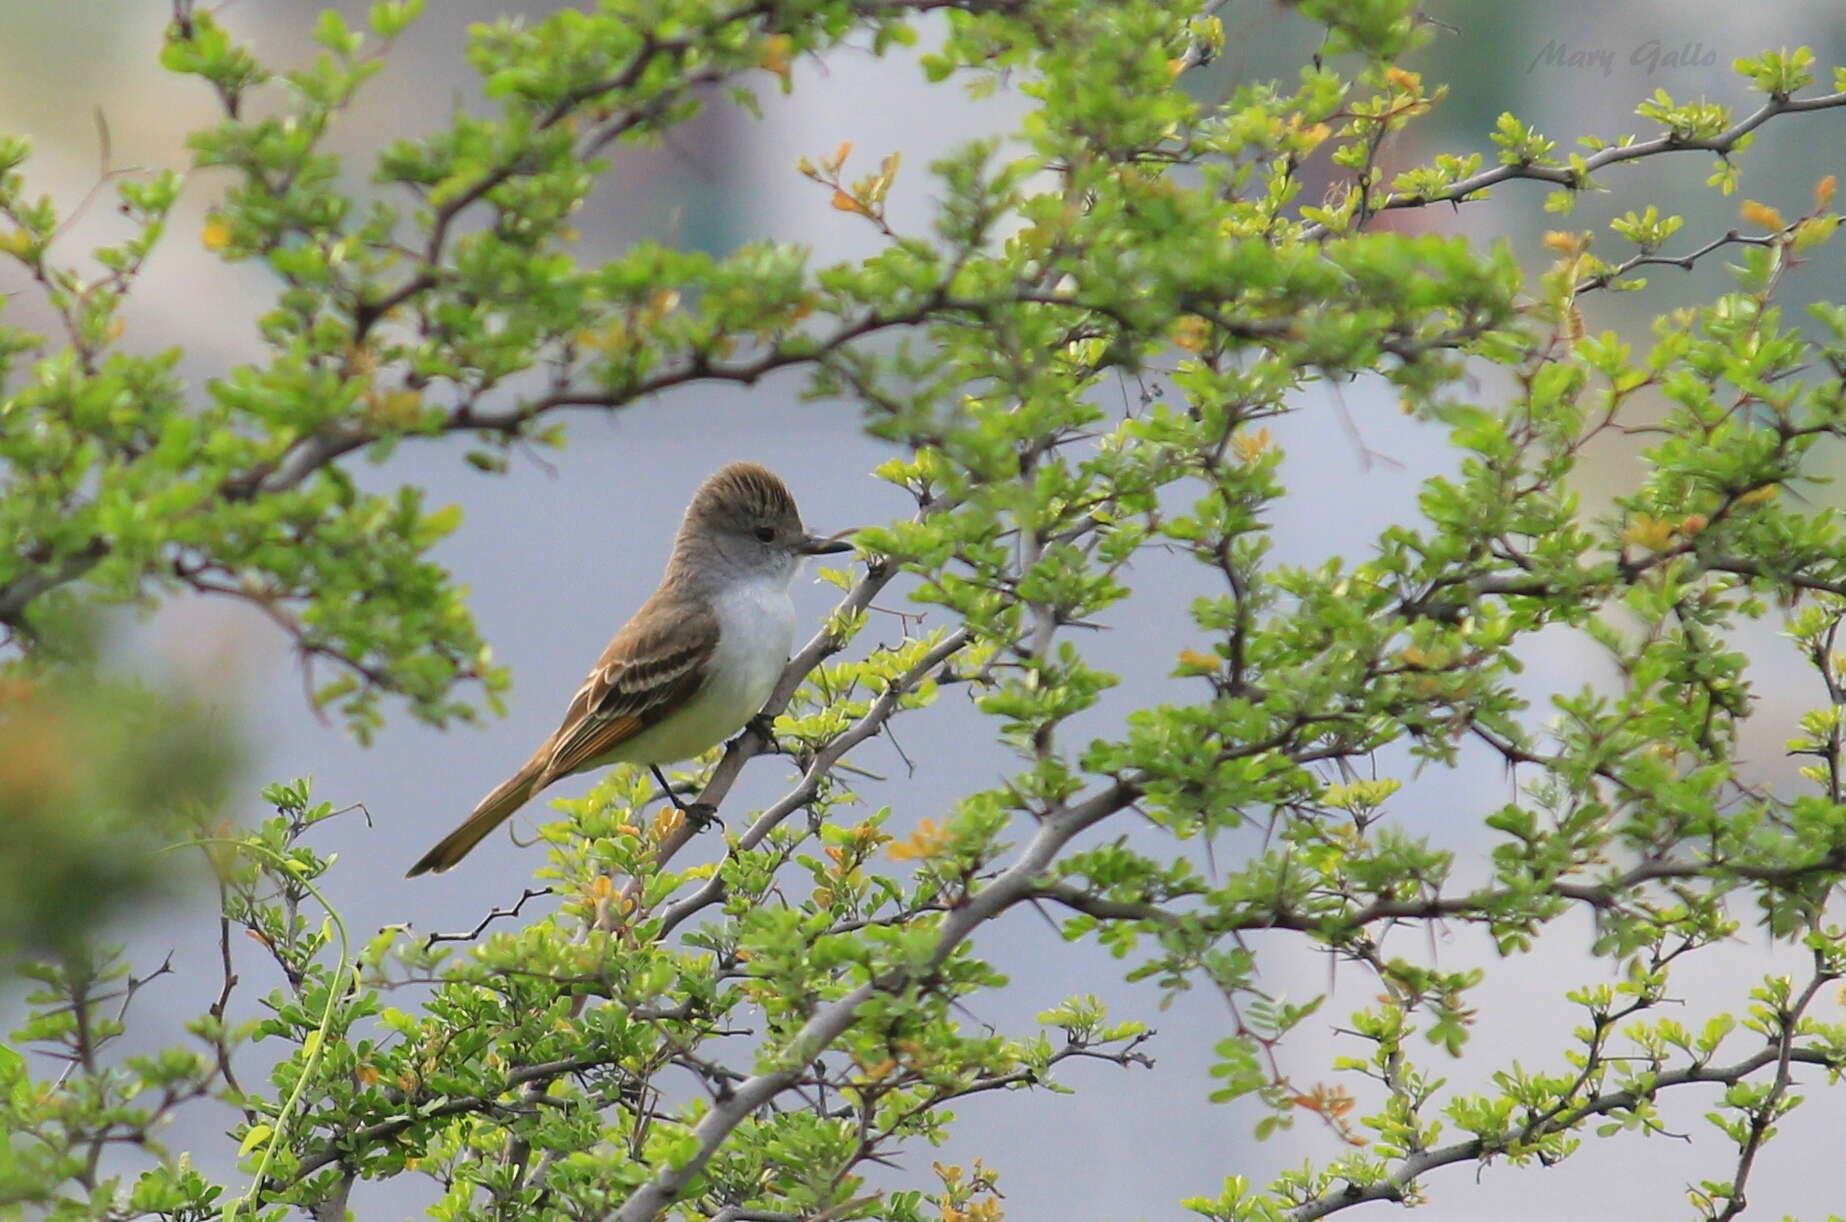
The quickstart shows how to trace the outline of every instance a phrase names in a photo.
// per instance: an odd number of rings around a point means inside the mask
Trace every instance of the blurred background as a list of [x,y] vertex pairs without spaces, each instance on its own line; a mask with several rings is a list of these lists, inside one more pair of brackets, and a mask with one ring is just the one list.
[[[468,930],[490,906],[515,900],[541,857],[496,834],[454,873],[406,882],[403,869],[549,733],[589,662],[654,582],[685,500],[704,474],[734,458],[761,460],[789,481],[811,526],[823,531],[908,513],[906,497],[867,474],[886,452],[860,435],[851,402],[799,403],[798,375],[743,389],[695,386],[619,413],[576,418],[567,450],[515,458],[510,475],[487,478],[459,461],[466,442],[406,445],[362,480],[427,486],[431,505],[461,502],[466,522],[441,550],[515,682],[506,719],[443,734],[399,718],[366,750],[311,715],[286,643],[252,612],[186,600],[125,628],[116,650],[161,679],[211,692],[212,714],[250,750],[232,814],[258,820],[263,782],[312,775],[317,798],[366,808],[320,827],[313,843],[342,857],[327,886],[357,935],[397,922],[428,932]],[[1347,1152],[1309,1117],[1265,1143],[1250,1139],[1253,1108],[1208,1105],[1210,1049],[1232,1026],[1220,1000],[1192,994],[1157,1012],[1155,994],[1120,981],[1126,965],[1062,944],[1048,924],[1023,911],[981,935],[980,946],[1014,981],[966,1019],[1022,1035],[1062,995],[1092,992],[1160,1029],[1151,1072],[1076,1063],[1062,1077],[1080,1091],[969,1099],[945,1150],[911,1150],[884,1183],[930,1188],[929,1160],[988,1163],[1015,1219],[1178,1218],[1183,1196],[1216,1194],[1228,1173],[1265,1183],[1279,1169]],[[764,76],[762,122],[720,104],[654,151],[625,151],[581,222],[586,258],[646,237],[719,252],[761,238],[807,242],[821,262],[871,253],[879,238],[795,172],[795,160],[854,143],[849,175],[896,149],[905,155],[889,213],[899,231],[923,231],[934,207],[927,163],[964,140],[1012,130],[1026,104],[1010,91],[978,102],[925,82],[909,62],[851,49],[797,65],[792,97]],[[1834,3],[1596,2],[1496,5],[1433,0],[1426,9],[1444,28],[1406,65],[1450,86],[1449,98],[1386,153],[1388,171],[1446,152],[1494,154],[1487,133],[1508,109],[1560,142],[1645,130],[1632,108],[1655,91],[1753,106],[1730,61],[1774,46],[1812,45],[1822,83],[1846,57],[1846,24]],[[166,3],[12,1],[0,16],[0,130],[35,140],[28,180],[68,208],[94,185],[100,165],[94,110],[107,115],[114,167],[185,168],[185,134],[217,118],[204,86],[157,68]],[[1362,384],[1307,392],[1276,432],[1292,494],[1273,515],[1279,561],[1365,557],[1379,528],[1413,515],[1419,482],[1450,463],[1440,432],[1402,417],[1393,397]],[[1819,177],[1846,169],[1846,117],[1829,112],[1778,119],[1743,156],[1744,187],[1729,200],[1702,186],[1712,159],[1696,152],[1609,171],[1610,194],[1583,199],[1572,219],[1543,213],[1544,188],[1514,183],[1488,202],[1388,218],[1390,222],[1509,242],[1532,269],[1546,264],[1545,229],[1594,227],[1652,201],[1688,217],[1670,255],[1733,228],[1744,197],[1801,214]],[[1682,1098],[1667,1116],[1695,1140],[1597,1141],[1559,1169],[1457,1168],[1431,1177],[1427,1219],[1620,1219],[1678,1213],[1684,1185],[1728,1172],[1701,1116],[1710,1099]],[[1555,1070],[1577,1016],[1562,994],[1609,971],[1587,956],[1588,923],[1562,921],[1537,953],[1506,963],[1463,932],[1399,931],[1395,954],[1485,968],[1476,1038],[1459,1061],[1430,1049],[1427,1070],[1465,1087],[1513,1064]],[[145,350],[182,346],[194,385],[261,354],[253,321],[275,289],[261,268],[218,263],[196,238],[221,181],[200,174],[129,308],[129,341]],[[403,39],[334,137],[356,188],[385,139],[436,129],[455,108],[484,109],[461,53],[469,23],[512,12],[539,18],[553,5],[515,0],[438,0]],[[1135,704],[1197,695],[1167,675],[1190,630],[1183,608],[1205,579],[1152,556],[1129,575],[1139,592],[1113,619],[1147,631],[1098,633],[1079,643],[1125,680],[1073,734],[1109,732]],[[914,777],[883,740],[854,757],[891,780],[866,786],[867,801],[894,805],[897,831],[1010,770],[1009,757],[969,736],[958,696],[897,725]],[[168,1043],[209,999],[185,995],[215,956],[208,894],[178,885],[171,900],[118,932],[143,959],[176,965],[139,1003],[139,1044]],[[1836,1210],[1842,1192],[1824,1172],[1846,1118],[1846,1093],[1816,1089],[1763,1154],[1749,1198],[1764,1217]],[[1425,774],[1393,802],[1396,818],[1457,852],[1463,882],[1479,875],[1482,816],[1515,792],[1496,761],[1468,755],[1456,771]],[[1186,80],[1200,98],[1219,99],[1244,80],[1293,76],[1314,48],[1314,29],[1272,2],[1224,4],[1227,53]],[[1300,1082],[1329,1081],[1328,1058],[1361,1050],[1332,1029],[1371,992],[1359,976],[1280,938],[1259,945],[1268,986],[1297,1000],[1332,987],[1337,995],[1286,1056]],[[1770,622],[1750,635],[1760,707],[1747,744],[1759,780],[1795,780],[1780,744],[1820,691]],[[1729,287],[1720,256],[1687,273],[1656,267],[1646,293],[1592,295],[1586,322],[1643,340],[1653,315]],[[220,17],[273,68],[305,63],[318,2],[234,0]],[[1747,926],[1740,943],[1676,978],[1689,1026],[1726,1007],[1777,960]],[[1609,668],[1578,639],[1550,634],[1532,643],[1528,685],[1537,724],[1550,694],[1609,678]],[[1788,304],[1841,295],[1838,243],[1786,280]],[[360,1185],[351,1202],[359,1217],[420,1213],[427,1185]],[[781,760],[753,762],[730,809],[770,801],[790,779]],[[223,1169],[227,1118],[197,1112],[173,1145],[212,1144],[202,1162]],[[1611,496],[1634,479],[1633,453],[1603,449],[1584,478]],[[805,621],[818,625],[832,591],[803,582],[795,593]],[[10,317],[33,317],[33,291],[0,275]],[[243,987],[253,996],[279,984],[251,970]],[[0,1019],[17,1014],[16,992],[0,986]],[[112,218],[103,206],[85,224],[99,238]],[[365,3],[331,5],[362,24]],[[869,632],[895,637],[894,617]]]

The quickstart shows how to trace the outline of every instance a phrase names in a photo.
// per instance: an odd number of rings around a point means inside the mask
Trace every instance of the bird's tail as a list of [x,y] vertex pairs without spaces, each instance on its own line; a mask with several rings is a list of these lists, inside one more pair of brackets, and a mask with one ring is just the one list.
[[483,798],[469,817],[420,859],[407,873],[406,877],[414,877],[429,872],[442,872],[454,866],[488,834],[528,801],[539,785],[544,764],[543,753],[537,755],[511,777]]

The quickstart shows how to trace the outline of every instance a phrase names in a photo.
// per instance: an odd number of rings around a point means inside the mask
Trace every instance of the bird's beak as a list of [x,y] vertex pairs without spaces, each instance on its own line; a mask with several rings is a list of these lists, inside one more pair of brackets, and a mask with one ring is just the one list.
[[850,528],[830,536],[807,535],[797,546],[796,551],[803,555],[815,555],[836,554],[852,550],[853,545],[848,539],[840,537],[852,534],[858,528]]

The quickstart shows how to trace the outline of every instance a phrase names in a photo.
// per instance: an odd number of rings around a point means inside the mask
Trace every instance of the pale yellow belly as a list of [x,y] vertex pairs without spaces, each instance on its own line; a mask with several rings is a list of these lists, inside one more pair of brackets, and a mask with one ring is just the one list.
[[596,763],[668,764],[692,758],[733,736],[764,706],[786,664],[793,638],[794,610],[784,581],[770,581],[733,590],[713,605],[720,623],[720,638],[707,667],[706,680],[685,706],[620,745]]

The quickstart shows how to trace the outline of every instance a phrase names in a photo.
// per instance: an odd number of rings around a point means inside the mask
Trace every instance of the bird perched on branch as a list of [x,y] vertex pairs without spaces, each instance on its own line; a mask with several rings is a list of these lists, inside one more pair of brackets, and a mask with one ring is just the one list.
[[687,509],[662,581],[654,593],[615,635],[570,703],[561,724],[520,769],[481,800],[471,815],[409,869],[408,876],[447,870],[537,793],[562,777],[619,762],[647,764],[678,805],[658,766],[691,758],[732,736],[762,709],[786,664],[793,641],[795,615],[789,587],[806,556],[849,551],[850,542],[808,533],[782,480],[758,464],[738,461],[717,471],[700,485]]

